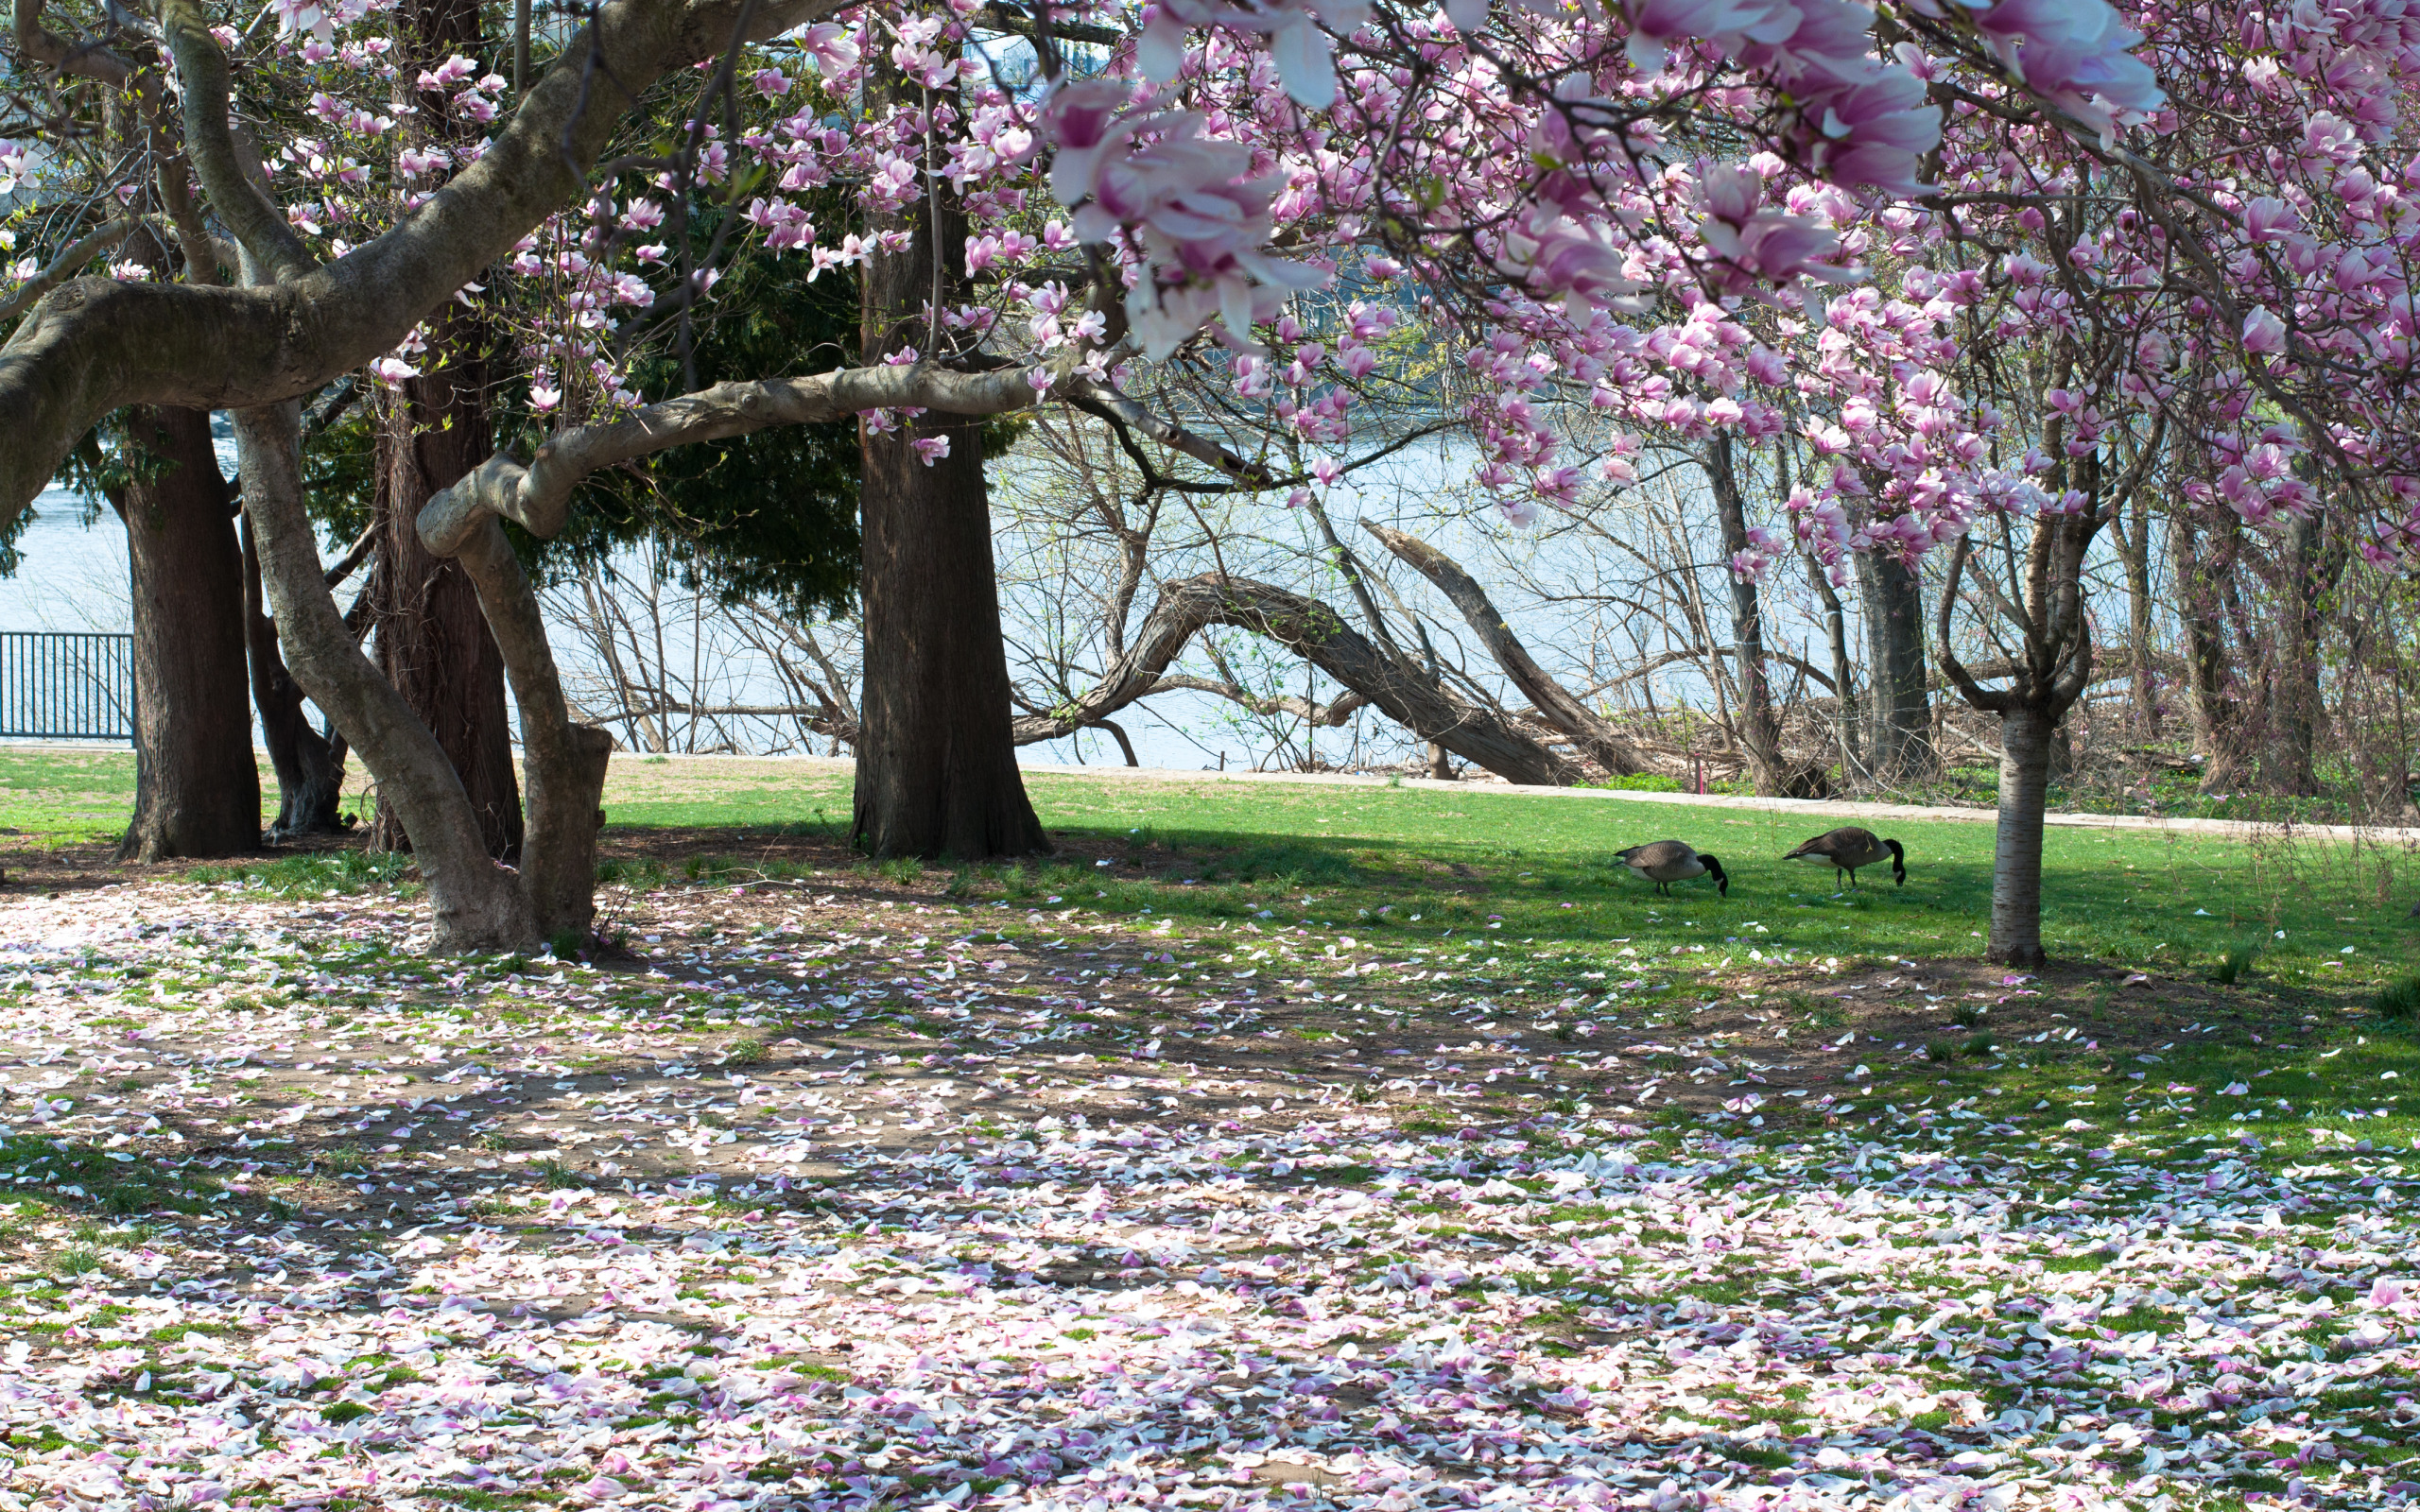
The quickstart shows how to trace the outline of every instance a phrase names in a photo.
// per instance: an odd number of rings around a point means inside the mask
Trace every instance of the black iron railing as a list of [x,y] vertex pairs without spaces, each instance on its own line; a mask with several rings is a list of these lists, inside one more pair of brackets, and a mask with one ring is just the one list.
[[134,692],[131,634],[0,632],[0,737],[132,740]]

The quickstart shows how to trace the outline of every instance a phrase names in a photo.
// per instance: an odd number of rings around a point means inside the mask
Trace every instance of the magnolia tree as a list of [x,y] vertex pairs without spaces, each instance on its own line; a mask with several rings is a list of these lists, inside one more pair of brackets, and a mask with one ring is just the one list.
[[[2027,568],[1985,606],[2023,629],[2025,659],[2005,691],[1951,671],[1968,697],[2052,722],[2089,647],[2072,603],[2080,544],[2155,455],[2256,522],[2318,505],[2359,511],[2381,555],[2420,538],[2420,487],[2395,442],[2409,356],[2399,170],[2383,162],[2410,43],[2391,3],[2286,16],[2115,11],[2100,0],[1519,4],[1409,11],[1370,3],[843,9],[794,0],[615,0],[575,28],[524,94],[472,55],[399,67],[382,7],[284,0],[257,22],[189,0],[61,19],[17,0],[22,131],[62,143],[136,112],[125,154],[16,149],[51,259],[20,266],[22,319],[0,359],[0,508],[21,508],[95,421],[126,404],[234,410],[247,507],[294,674],[348,734],[412,835],[445,946],[512,945],[584,924],[606,738],[571,722],[527,585],[499,521],[549,536],[595,469],[769,425],[856,417],[870,470],[976,468],[967,418],[1063,404],[1112,428],[1136,457],[1300,505],[1386,443],[1356,422],[1407,318],[1463,347],[1446,395],[1480,449],[1480,475],[1514,524],[1627,476],[1634,431],[1659,426],[1751,449],[1800,435],[1829,455],[1787,516],[1835,573],[1860,555],[1906,567],[1978,528]],[[419,535],[472,575],[521,703],[531,816],[518,873],[493,865],[445,755],[354,648],[325,592],[295,469],[295,401],[351,372],[403,383],[421,366],[431,312],[473,301],[508,332],[549,438],[528,456],[501,454],[427,506]],[[861,360],[642,405],[625,378],[635,341],[712,302],[720,249],[744,238],[811,277],[847,266],[871,291]],[[1996,954],[2037,958],[2039,788],[2006,782]],[[183,278],[80,276],[128,220],[154,216],[182,233]],[[621,124],[653,90],[686,91],[670,142],[626,143]],[[1737,571],[1751,580],[1783,537],[1741,523]],[[703,202],[726,218],[702,258],[680,221]],[[443,112],[479,133],[394,130],[411,112]],[[1222,391],[1215,407],[1166,400],[1201,383]]]

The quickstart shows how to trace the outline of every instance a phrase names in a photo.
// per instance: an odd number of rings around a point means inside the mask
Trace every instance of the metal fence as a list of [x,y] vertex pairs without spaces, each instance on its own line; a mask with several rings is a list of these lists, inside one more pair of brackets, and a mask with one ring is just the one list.
[[134,692],[131,634],[0,632],[0,737],[132,740]]

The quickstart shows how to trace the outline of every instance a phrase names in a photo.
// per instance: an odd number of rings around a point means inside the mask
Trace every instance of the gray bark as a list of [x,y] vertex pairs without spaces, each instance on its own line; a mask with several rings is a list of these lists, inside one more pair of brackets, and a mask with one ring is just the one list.
[[291,402],[236,411],[238,456],[267,592],[288,665],[298,682],[342,730],[406,826],[428,890],[439,951],[501,951],[526,948],[538,938],[530,904],[517,876],[492,861],[461,781],[435,738],[359,649],[329,593],[302,492],[299,406]]
[[1920,578],[1916,570],[1895,559],[1864,552],[1857,559],[1867,628],[1870,695],[1866,742],[1869,770],[1876,782],[1891,784],[1920,781],[1933,774],[1937,764],[1931,737],[1931,713],[1926,671]]
[[[1515,782],[1570,786],[1585,774],[1495,713],[1459,700],[1421,668],[1353,629],[1334,609],[1271,585],[1211,573],[1165,584],[1151,613],[1092,693],[1064,708],[1016,721],[1018,743],[1057,738],[1092,725],[1140,698],[1170,687],[1200,686],[1195,680],[1163,676],[1192,637],[1213,625],[1239,627],[1271,640],[1311,663],[1423,739]],[[1327,710],[1344,710],[1349,700],[1340,699]]]
[[1539,666],[1476,580],[1443,554],[1413,537],[1366,520],[1362,524],[1395,556],[1426,576],[1455,606],[1516,688],[1587,756],[1613,775],[1633,775],[1647,768],[1624,735],[1581,702]]

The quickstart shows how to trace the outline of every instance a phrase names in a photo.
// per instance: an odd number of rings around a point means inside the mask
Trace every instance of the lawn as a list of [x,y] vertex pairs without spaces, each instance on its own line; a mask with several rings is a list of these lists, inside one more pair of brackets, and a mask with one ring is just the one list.
[[[0,1493],[37,1504],[361,1508],[663,1506],[1011,1512],[1140,1503],[1263,1512],[1443,1512],[1498,1501],[1562,1511],[2411,1509],[2420,1489],[2420,1119],[2404,1101],[2420,1043],[2377,990],[2410,969],[2411,925],[2377,897],[2389,855],[2343,845],[2058,831],[2050,838],[2052,971],[2012,974],[1979,962],[1990,826],[1898,824],[1911,876],[1843,895],[1777,856],[1817,826],[1801,816],[1466,791],[1031,777],[1059,854],[1022,866],[872,865],[846,851],[846,776],[804,763],[618,763],[609,793],[600,946],[566,958],[416,958],[417,889],[399,866],[346,850],[224,866],[118,869],[97,854],[111,766],[6,765],[10,881],[0,912]],[[1669,834],[1720,853],[1735,885],[1655,898],[1610,852]]]

